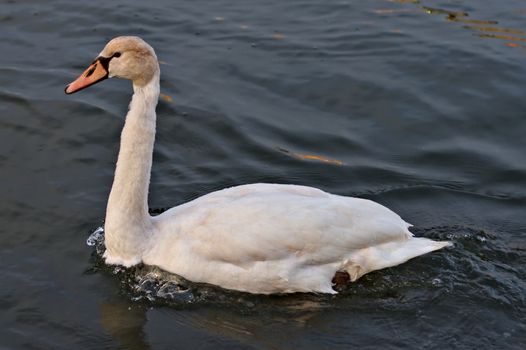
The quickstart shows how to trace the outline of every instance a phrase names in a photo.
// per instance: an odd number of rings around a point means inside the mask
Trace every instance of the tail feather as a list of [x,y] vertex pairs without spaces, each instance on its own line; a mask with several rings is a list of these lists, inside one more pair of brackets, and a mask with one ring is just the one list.
[[[355,263],[349,267],[352,273],[353,281],[367,273],[372,271],[395,266],[403,263],[415,257],[452,245],[452,243],[447,241],[435,241],[425,238],[412,237],[406,240],[384,243],[376,246],[363,249],[356,253],[352,259]],[[359,265],[359,273],[355,272],[356,265]]]

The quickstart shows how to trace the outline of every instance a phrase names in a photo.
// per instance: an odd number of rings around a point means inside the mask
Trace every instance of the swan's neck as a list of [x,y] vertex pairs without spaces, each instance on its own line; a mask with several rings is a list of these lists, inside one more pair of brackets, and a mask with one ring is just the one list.
[[140,261],[141,252],[152,229],[151,219],[148,212],[148,192],[156,127],[156,115],[155,110],[159,95],[159,74],[156,74],[150,82],[143,86],[134,86],[134,92],[121,136],[120,149],[116,167],[114,180],[108,202],[105,221],[106,255],[107,259],[113,258],[117,260],[112,262],[130,266]]

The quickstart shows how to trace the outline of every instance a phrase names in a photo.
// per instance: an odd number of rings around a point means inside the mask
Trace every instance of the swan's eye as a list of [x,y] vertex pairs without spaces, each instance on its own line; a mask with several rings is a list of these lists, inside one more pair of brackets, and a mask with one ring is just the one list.
[[112,57],[117,57],[117,58],[121,56],[121,53],[119,52],[115,52]]

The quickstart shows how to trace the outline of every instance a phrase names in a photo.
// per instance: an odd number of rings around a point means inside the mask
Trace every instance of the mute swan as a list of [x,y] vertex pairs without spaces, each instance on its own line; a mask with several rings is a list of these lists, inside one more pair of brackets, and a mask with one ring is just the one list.
[[134,92],[123,129],[113,185],[109,197],[105,221],[106,264],[119,264],[127,267],[141,263],[154,265],[192,281],[212,284],[228,289],[263,294],[300,292],[337,293],[332,287],[335,280],[355,281],[368,272],[397,265],[415,257],[448,246],[450,242],[439,242],[424,238],[415,238],[408,229],[411,225],[402,220],[396,213],[373,201],[330,194],[318,189],[302,186],[259,183],[228,188],[205,195],[197,199],[173,208],[155,217],[149,216],[147,200],[156,127],[156,106],[158,102],[160,71],[155,51],[139,37],[125,36],[112,39],[95,60],[78,78],[66,87],[65,92],[70,94],[113,76],[132,80]]

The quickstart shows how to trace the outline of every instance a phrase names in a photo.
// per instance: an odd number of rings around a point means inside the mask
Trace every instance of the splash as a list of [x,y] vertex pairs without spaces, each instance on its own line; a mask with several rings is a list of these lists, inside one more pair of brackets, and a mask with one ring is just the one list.
[[[268,309],[269,303],[276,308],[276,312],[296,312],[331,307],[342,298],[357,298],[364,302],[377,302],[382,299],[387,306],[397,302],[408,291],[419,290],[424,301],[429,296],[448,292],[452,289],[450,278],[442,275],[444,268],[440,266],[433,266],[431,263],[440,256],[451,253],[440,253],[423,257],[419,260],[404,264],[392,269],[386,269],[365,275],[361,279],[338,290],[339,295],[300,294],[276,295],[268,296],[251,294],[227,290],[208,284],[191,282],[180,276],[164,271],[157,267],[140,264],[130,268],[106,265],[103,258],[104,250],[104,229],[100,226],[90,234],[86,242],[88,246],[95,248],[92,256],[95,264],[91,272],[102,272],[114,276],[120,281],[121,293],[133,302],[145,302],[152,305],[169,305],[173,307],[187,307],[191,305],[211,304],[215,306],[235,307],[239,312],[257,312],[263,308]],[[470,239],[476,233],[457,228],[446,227],[423,230],[431,239]],[[160,210],[149,210],[154,213]]]
[[[121,266],[106,265],[103,258],[105,247],[104,231],[103,227],[98,227],[87,237],[86,244],[94,249],[92,256],[94,265],[87,273],[105,272],[117,277],[120,282],[121,292],[134,301],[143,301],[153,304],[168,304],[172,306],[182,306],[194,304],[211,302],[215,304],[234,303],[250,308],[256,305],[253,301],[243,298],[246,294],[233,291],[224,290],[218,287],[200,283],[194,283],[187,280],[182,277],[162,270],[157,267],[141,264],[128,268]],[[155,214],[163,211],[163,208],[149,211]]]
[[98,227],[94,232],[90,234],[86,241],[86,244],[91,247],[95,247],[96,253],[101,257],[105,250],[104,241],[104,231],[103,227]]

